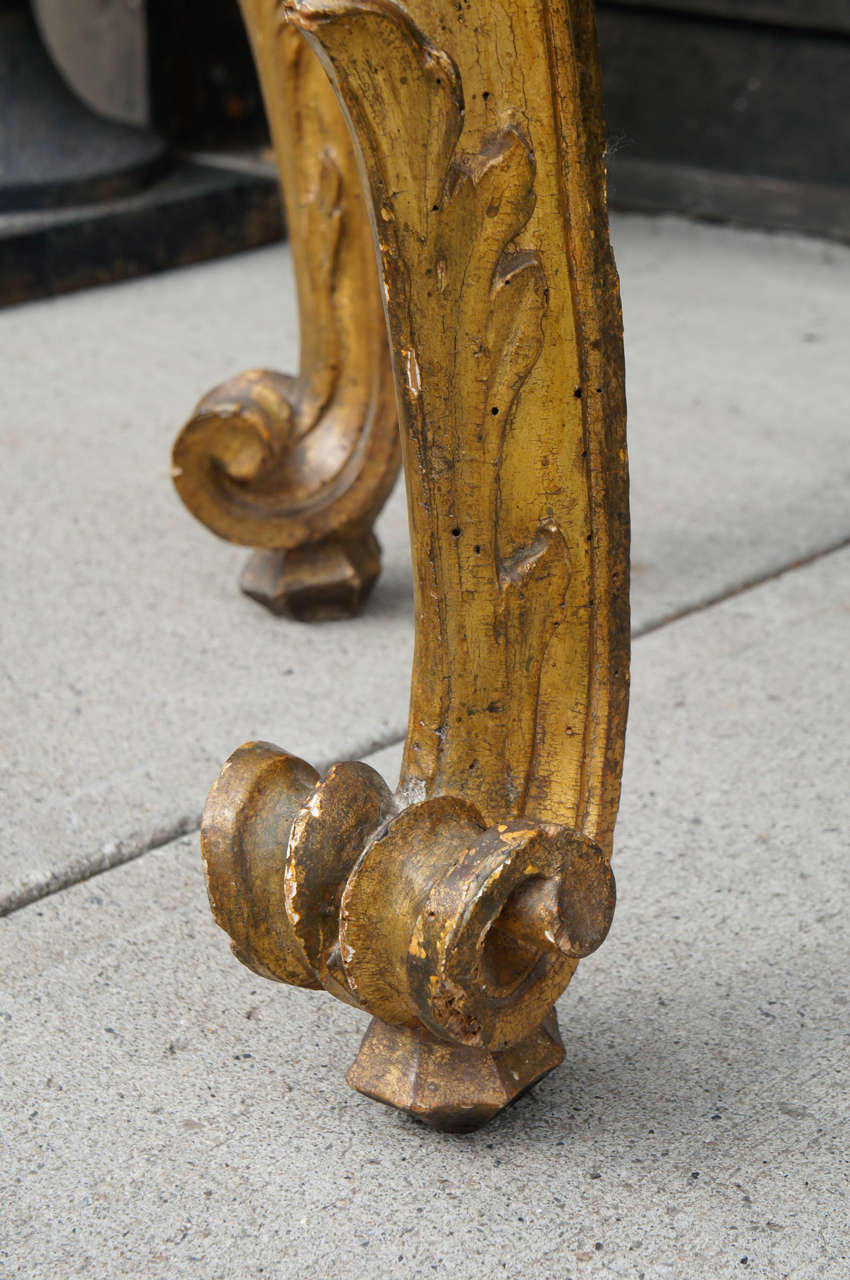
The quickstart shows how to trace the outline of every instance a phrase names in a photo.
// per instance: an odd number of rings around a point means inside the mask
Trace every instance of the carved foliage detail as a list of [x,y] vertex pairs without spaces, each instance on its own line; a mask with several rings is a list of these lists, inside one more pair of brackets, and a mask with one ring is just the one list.
[[522,812],[534,759],[539,681],[548,639],[560,619],[569,577],[567,546],[555,520],[544,518],[514,545],[503,518],[501,488],[506,441],[514,427],[519,395],[541,351],[548,295],[545,271],[537,252],[516,245],[535,208],[535,162],[530,143],[510,121],[467,154],[460,146],[465,115],[458,68],[417,30],[402,9],[386,0],[288,0],[284,10],[310,37],[324,59],[357,134],[370,184],[393,342],[414,545],[417,598],[417,646],[406,772],[433,793],[446,781],[493,813]]
[[279,27],[274,0],[242,0],[242,9],[255,53],[281,175],[297,283],[301,338],[301,367],[297,378],[267,370],[253,370],[215,388],[201,401],[175,443],[172,474],[181,497],[193,514],[220,536],[249,546],[284,549],[313,544],[330,536],[360,536],[368,530],[392,486],[400,464],[389,354],[371,236],[351,139],[337,100],[316,57],[296,30]]

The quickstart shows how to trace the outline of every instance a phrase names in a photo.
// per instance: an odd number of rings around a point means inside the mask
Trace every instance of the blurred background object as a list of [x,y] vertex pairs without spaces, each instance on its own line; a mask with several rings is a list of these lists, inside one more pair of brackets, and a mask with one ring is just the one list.
[[[31,0],[0,0],[0,302],[12,302],[230,253],[275,239],[283,233],[277,180],[258,83],[237,0]],[[662,212],[850,240],[850,4],[845,0],[598,0],[598,20],[610,146],[610,202],[615,208]]]
[[[141,6],[139,0],[33,0],[0,0],[0,303],[10,303],[198,261],[266,243],[281,236],[282,224],[276,170],[257,150],[265,143],[264,118],[236,0],[208,0],[190,32],[185,4]],[[221,144],[215,155],[195,155],[195,147],[214,136]],[[181,74],[186,82],[182,100],[176,88]]]
[[181,148],[244,152],[268,145],[268,130],[255,67],[237,0],[206,0],[201,8],[195,0],[146,0],[149,49],[149,78],[152,121],[173,145]]
[[76,94],[94,111],[128,124],[145,125],[150,123],[147,25],[144,0],[33,0],[33,7],[42,37],[52,59]]
[[4,212],[56,209],[77,203],[90,203],[128,194],[147,186],[165,171],[166,147],[150,130],[130,126],[95,115],[66,85],[56,71],[43,46],[26,0],[0,0],[0,138],[2,145],[0,172],[0,198]]

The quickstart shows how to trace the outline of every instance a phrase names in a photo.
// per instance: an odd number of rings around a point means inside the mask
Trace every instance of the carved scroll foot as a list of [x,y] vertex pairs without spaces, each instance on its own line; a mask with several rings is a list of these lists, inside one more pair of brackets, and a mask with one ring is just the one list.
[[565,1054],[554,1009],[536,1031],[518,1044],[500,1052],[454,1046],[424,1030],[395,1027],[374,1019],[366,1032],[358,1056],[345,1077],[350,1086],[367,1097],[406,1112],[439,1131],[464,1134],[480,1128],[502,1110],[513,1103],[562,1062]]
[[599,848],[576,832],[550,824],[507,819],[489,827],[473,804],[445,795],[406,806],[365,763],[339,762],[322,778],[309,764],[267,743],[246,743],[229,759],[208,797],[202,825],[202,847],[211,906],[217,922],[229,933],[235,955],[257,973],[299,986],[320,987],[376,1018],[348,1078],[353,1088],[413,1113],[438,1128],[475,1129],[559,1063],[563,1053],[551,1009],[581,958],[597,948],[608,932],[615,905],[614,877]]
[[246,565],[241,588],[274,612],[305,620],[352,616],[362,607],[381,568],[372,526],[393,485],[401,462],[390,355],[372,238],[349,131],[324,70],[298,31],[280,25],[277,0],[240,0],[254,50],[279,166],[296,279],[301,342],[300,372],[296,378],[270,370],[251,370],[227,381],[205,396],[180,434],[173,450],[173,475],[179,495],[192,514],[218,536],[259,551]]
[[256,551],[247,561],[239,581],[243,592],[268,608],[272,613],[302,621],[326,621],[351,618],[361,611],[380,573],[381,561],[380,545],[372,532],[361,538],[332,538],[288,551]]

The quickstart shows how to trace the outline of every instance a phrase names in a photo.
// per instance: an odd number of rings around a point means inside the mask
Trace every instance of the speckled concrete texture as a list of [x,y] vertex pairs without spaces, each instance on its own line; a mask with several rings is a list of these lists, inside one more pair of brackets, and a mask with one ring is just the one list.
[[[848,1006],[850,765],[846,720],[850,655],[850,551],[832,555],[640,639],[635,646],[632,712],[617,850],[618,912],[609,941],[581,969],[559,1006],[568,1051],[565,1065],[477,1136],[443,1137],[349,1092],[342,1078],[364,1024],[361,1016],[324,996],[266,984],[235,963],[207,911],[194,836],[28,906],[0,923],[0,1112],[4,1139],[0,1273],[7,1280],[118,1276],[148,1280],[341,1277],[550,1280],[758,1277],[762,1280],[845,1280],[850,1272],[850,1010]],[[398,750],[378,759],[389,770]]]
[[[235,590],[243,552],[214,539],[182,509],[167,479],[171,440],[200,394],[237,370],[259,364],[293,370],[297,348],[289,252],[281,246],[207,266],[2,312],[4,466],[0,478],[4,518],[0,682],[5,734],[0,786],[0,911],[156,846],[196,826],[204,796],[223,759],[247,737],[268,737],[320,764],[393,741],[405,731],[411,649],[410,581],[403,497],[397,491],[378,528],[385,550],[385,572],[362,619],[310,629],[273,618]],[[847,428],[850,394],[845,352],[850,313],[850,250],[818,243],[631,216],[614,221],[627,330],[634,523],[634,625],[640,631],[849,537]]]
[[251,737],[276,737],[318,764],[337,752],[360,754],[400,733],[408,700],[411,590],[406,514],[400,490],[380,525],[386,567],[366,614],[350,623],[309,627],[276,619],[237,590],[238,572],[248,553],[216,539],[182,508],[169,478],[171,442],[201,393],[239,369],[264,364],[291,370],[298,360],[290,255],[282,246],[207,266],[0,312],[0,339],[5,373],[3,494],[5,535],[2,563],[2,700],[6,714],[3,770],[0,774],[0,903],[9,906],[196,827],[206,793],[227,754]]
[[622,282],[626,345],[633,517],[633,624],[639,630],[697,602],[707,601],[803,556],[846,540],[850,534],[850,452],[847,427],[850,416],[850,379],[846,354],[850,317],[850,249],[813,240],[736,231],[669,218],[628,218],[613,222],[614,245]]

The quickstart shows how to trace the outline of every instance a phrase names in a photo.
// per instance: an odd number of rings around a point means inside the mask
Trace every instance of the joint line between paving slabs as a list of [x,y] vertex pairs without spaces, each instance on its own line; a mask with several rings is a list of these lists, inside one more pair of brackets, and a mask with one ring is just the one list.
[[672,611],[633,630],[631,635],[634,640],[661,630],[679,621],[704,612],[761,586],[808,567],[817,562],[850,547],[850,534],[843,538],[767,572],[751,577],[682,608]]
[[[102,853],[87,866],[73,866],[62,872],[54,872],[42,881],[11,890],[0,899],[0,918],[7,917],[24,908],[80,883],[87,881],[162,848],[182,837],[195,834],[200,828],[200,816],[193,814],[177,821],[165,831],[156,832],[149,840],[123,844],[119,841],[105,847],[110,852]],[[364,758],[404,740],[404,733],[395,728],[390,736],[372,739],[354,748],[346,758],[355,759]],[[336,756],[316,766],[321,774],[340,757]]]
[[[54,873],[44,882],[9,892],[0,902],[0,918],[8,916],[25,907],[156,851],[185,836],[195,834],[201,826],[197,815],[178,822],[166,832],[154,835],[150,840],[139,844],[123,846],[116,842],[113,855],[102,856],[89,867],[69,868],[66,873]],[[775,569],[745,580],[738,584],[661,617],[633,630],[631,639],[636,640],[659,631],[677,622],[707,611],[727,601],[787,575],[806,568],[819,561],[850,547],[850,534],[832,544],[809,553]],[[404,734],[395,730],[391,736],[372,740],[353,750],[348,758],[362,759],[404,741]],[[333,761],[317,766],[322,773]]]

